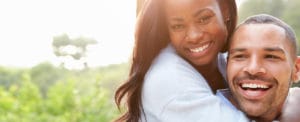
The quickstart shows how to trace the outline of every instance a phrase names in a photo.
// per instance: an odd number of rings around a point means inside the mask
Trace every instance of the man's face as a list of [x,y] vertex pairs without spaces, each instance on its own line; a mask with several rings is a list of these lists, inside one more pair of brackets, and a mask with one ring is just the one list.
[[295,74],[295,67],[294,61],[291,55],[291,50],[283,28],[272,24],[249,24],[241,26],[235,33],[229,49],[229,53],[227,69],[227,76],[230,88],[241,109],[248,115],[251,117],[274,117],[281,108],[286,98],[292,79]]

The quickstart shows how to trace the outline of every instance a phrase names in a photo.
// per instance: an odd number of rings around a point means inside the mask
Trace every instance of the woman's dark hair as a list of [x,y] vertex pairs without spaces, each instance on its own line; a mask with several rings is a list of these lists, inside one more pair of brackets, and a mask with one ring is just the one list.
[[[120,110],[122,101],[123,99],[128,110],[120,117],[115,121],[137,122],[139,121],[143,112],[141,96],[142,92],[144,77],[154,59],[164,47],[166,47],[169,42],[169,37],[168,30],[164,15],[163,4],[163,0],[146,0],[138,16],[137,21],[135,37],[135,46],[133,51],[132,62],[130,72],[127,81],[118,88],[115,94],[115,102]],[[223,14],[224,22],[226,22],[226,26],[230,37],[236,25],[237,13],[236,7],[235,0],[217,0],[220,6],[220,10],[228,10],[229,16],[229,21],[225,21],[224,12]]]
[[229,39],[230,41],[231,37],[235,30],[237,23],[237,19],[238,15],[237,14],[237,8],[235,0],[217,0],[218,2],[223,15],[223,19],[225,22],[227,29],[228,35],[226,41],[226,43],[222,51],[223,52],[227,51],[228,47]]

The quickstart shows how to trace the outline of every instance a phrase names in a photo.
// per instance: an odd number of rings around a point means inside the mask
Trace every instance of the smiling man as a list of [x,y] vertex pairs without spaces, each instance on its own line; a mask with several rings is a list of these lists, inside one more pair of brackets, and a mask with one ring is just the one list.
[[297,53],[296,40],[293,30],[286,24],[277,18],[263,14],[250,17],[248,19],[238,26],[232,38],[228,52],[227,78],[232,93],[234,97],[233,101],[237,103],[241,110],[245,112],[249,118],[258,122],[269,122],[278,119],[281,114],[282,109],[288,95],[291,84],[298,79],[297,73],[299,72],[299,59],[296,54]]

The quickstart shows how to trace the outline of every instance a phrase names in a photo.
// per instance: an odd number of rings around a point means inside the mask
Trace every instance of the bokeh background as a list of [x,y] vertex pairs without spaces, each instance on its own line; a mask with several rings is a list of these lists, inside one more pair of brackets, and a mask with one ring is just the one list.
[[[0,75],[0,122],[110,122],[122,113],[118,111],[113,99],[114,92],[119,85],[127,78],[130,62],[130,57],[133,45],[134,29],[135,21],[138,9],[142,4],[144,0],[42,0],[8,0],[10,1],[1,0],[0,3]],[[285,21],[293,27],[299,40],[300,32],[300,0],[237,0],[239,12],[239,23],[247,17],[254,14],[265,13],[273,15]],[[293,84],[293,87],[299,87],[300,84]]]

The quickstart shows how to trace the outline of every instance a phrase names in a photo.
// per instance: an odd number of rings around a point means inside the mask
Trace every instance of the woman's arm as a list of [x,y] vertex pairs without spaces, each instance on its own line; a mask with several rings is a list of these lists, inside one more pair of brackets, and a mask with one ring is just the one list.
[[219,97],[215,95],[212,91],[204,78],[188,63],[171,51],[167,52],[165,49],[151,67],[147,73],[143,87],[142,100],[144,112],[146,116],[145,119],[150,122],[154,121],[167,122],[220,122],[218,121],[227,122],[248,122],[248,120],[242,112],[227,104]]

